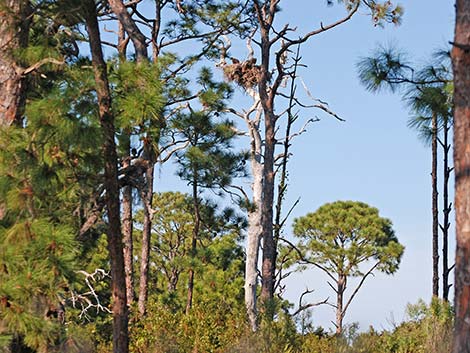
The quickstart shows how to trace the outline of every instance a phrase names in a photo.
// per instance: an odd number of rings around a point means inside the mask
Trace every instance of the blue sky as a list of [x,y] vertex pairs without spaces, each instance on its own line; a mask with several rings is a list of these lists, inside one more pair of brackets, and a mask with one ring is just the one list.
[[[292,204],[300,196],[301,202],[294,210],[292,219],[313,211],[326,202],[338,200],[360,200],[378,208],[383,216],[391,219],[400,242],[406,247],[400,270],[393,276],[378,275],[368,280],[349,309],[344,322],[358,322],[363,330],[373,325],[378,329],[390,327],[391,321],[400,322],[404,317],[405,306],[422,298],[428,301],[431,296],[431,207],[430,150],[419,141],[415,132],[406,127],[409,113],[399,96],[387,93],[373,94],[368,92],[359,84],[356,67],[358,59],[369,54],[380,44],[394,45],[405,50],[418,65],[426,62],[434,50],[445,47],[452,38],[454,9],[452,1],[407,0],[399,2],[405,9],[402,25],[398,26],[388,25],[384,28],[374,27],[363,9],[348,23],[314,38],[302,47],[303,63],[309,66],[301,72],[301,76],[314,96],[327,101],[332,109],[347,121],[341,122],[316,112],[303,112],[303,118],[309,118],[315,113],[322,119],[314,124],[294,144],[289,168],[290,182],[286,205]],[[326,1],[300,0],[289,1],[281,1],[282,11],[277,22],[281,27],[285,22],[297,27],[299,34],[319,27],[321,21],[325,24],[345,14],[341,5],[325,6]],[[334,297],[323,276],[315,271],[308,271],[290,278],[287,283],[286,297],[295,302],[306,286],[316,291],[311,295],[312,302]],[[172,176],[174,168],[165,164],[157,175],[156,191],[179,189],[187,192],[185,185]],[[330,320],[334,319],[333,309],[325,306],[313,310],[313,324],[331,327]],[[246,101],[238,91],[239,98],[233,104],[242,106]],[[244,53],[242,47],[235,48],[235,52]],[[290,224],[285,232],[288,237],[291,232]]]

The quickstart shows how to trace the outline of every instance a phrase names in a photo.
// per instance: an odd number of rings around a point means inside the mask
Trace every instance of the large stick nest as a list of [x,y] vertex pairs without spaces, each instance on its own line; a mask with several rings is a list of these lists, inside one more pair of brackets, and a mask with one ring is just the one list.
[[256,58],[251,59],[241,62],[235,58],[231,58],[233,64],[228,64],[223,67],[224,75],[227,80],[235,83],[244,88],[251,88],[258,84],[260,80],[261,76],[261,67],[258,65],[256,65]]

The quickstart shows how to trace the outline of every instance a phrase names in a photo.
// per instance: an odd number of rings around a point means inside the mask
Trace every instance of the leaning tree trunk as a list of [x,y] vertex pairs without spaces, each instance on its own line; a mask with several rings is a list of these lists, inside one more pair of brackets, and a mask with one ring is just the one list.
[[453,353],[470,353],[470,217],[470,34],[470,0],[456,0],[456,16],[455,37],[452,52],[452,60],[454,76],[454,149],[456,236],[455,291],[455,324]]
[[129,344],[128,333],[128,312],[126,296],[126,288],[120,217],[120,207],[117,158],[115,139],[114,117],[111,110],[111,94],[109,88],[106,65],[103,55],[95,2],[91,0],[87,0],[84,4],[86,27],[89,37],[89,41],[98,102],[100,122],[104,139],[103,144],[103,156],[105,164],[104,171],[104,181],[108,223],[107,232],[108,247],[110,256],[113,328],[113,353],[127,353]]
[[439,223],[438,216],[439,212],[438,207],[438,198],[437,175],[437,145],[438,141],[437,130],[437,114],[433,112],[432,121],[432,195],[432,266],[433,270],[432,285],[432,293],[434,297],[439,297],[439,250],[438,246],[439,228]]
[[18,55],[18,50],[26,47],[28,43],[28,35],[30,24],[30,18],[31,10],[29,1],[21,0],[0,0],[0,105],[0,126],[8,126],[14,123],[20,123],[23,115],[26,96],[26,81],[22,73],[23,71],[15,55]]
[[450,271],[448,257],[448,238],[450,225],[449,216],[453,205],[449,201],[449,195],[448,191],[450,175],[452,168],[449,168],[449,157],[450,145],[448,141],[449,129],[449,122],[447,117],[444,118],[443,135],[443,140],[442,144],[444,156],[443,163],[443,171],[444,169],[443,178],[443,224],[441,228],[443,237],[442,252],[442,259],[443,267],[442,278],[443,294],[442,296],[445,301],[448,301],[449,291],[451,286],[449,283],[449,275]]

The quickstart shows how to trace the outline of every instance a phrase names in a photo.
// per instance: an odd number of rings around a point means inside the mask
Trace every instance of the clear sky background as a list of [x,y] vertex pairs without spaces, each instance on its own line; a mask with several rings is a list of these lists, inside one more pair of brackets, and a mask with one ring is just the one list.
[[[406,247],[400,268],[394,276],[379,275],[369,278],[350,307],[344,323],[358,322],[363,330],[372,325],[378,329],[390,328],[391,322],[399,322],[404,319],[406,303],[416,303],[419,298],[429,301],[431,294],[431,150],[420,142],[416,133],[407,127],[409,112],[399,95],[386,93],[374,94],[367,92],[358,82],[356,65],[360,57],[367,56],[380,44],[393,45],[408,52],[411,60],[419,64],[426,63],[435,49],[446,48],[453,35],[454,17],[453,1],[401,0],[405,12],[401,26],[388,25],[384,28],[374,27],[364,9],[349,22],[314,38],[302,47],[303,63],[309,66],[300,73],[313,95],[327,101],[332,109],[347,121],[341,122],[317,112],[303,112],[304,119],[316,114],[322,119],[314,124],[294,143],[289,175],[289,186],[286,207],[300,197],[300,203],[292,213],[292,219],[315,210],[324,203],[339,200],[360,200],[378,208],[383,216],[391,219],[400,242]],[[283,10],[278,19],[279,26],[288,23],[297,27],[300,34],[319,27],[321,21],[326,24],[345,14],[341,5],[327,6],[324,0],[285,0],[280,3]],[[287,280],[286,297],[297,304],[299,294],[307,287],[316,291],[309,297],[313,302],[335,296],[318,271],[308,271]],[[160,168],[156,183],[156,191],[176,190],[190,191],[175,175],[173,166],[167,164]],[[334,319],[334,310],[326,306],[313,309],[313,324],[332,328],[330,321]],[[241,108],[246,100],[239,93],[233,104]],[[291,234],[290,222],[285,231],[286,237]],[[234,48],[245,55],[244,48]],[[452,238],[451,258],[454,251]]]

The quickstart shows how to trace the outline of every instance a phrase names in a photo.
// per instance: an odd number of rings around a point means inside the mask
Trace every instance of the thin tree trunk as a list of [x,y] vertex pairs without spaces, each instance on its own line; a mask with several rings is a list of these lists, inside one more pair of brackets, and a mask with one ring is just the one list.
[[432,121],[432,194],[432,264],[433,268],[432,287],[432,292],[433,296],[438,297],[439,295],[439,256],[438,239],[439,235],[438,204],[437,170],[437,145],[438,141],[437,134],[437,114],[433,112]]
[[449,156],[450,146],[448,142],[449,128],[449,123],[448,118],[445,117],[443,129],[443,149],[444,155],[443,166],[444,170],[443,193],[443,226],[441,227],[443,238],[442,252],[443,268],[442,276],[443,296],[443,300],[448,301],[449,292],[451,285],[449,285],[449,272],[450,274],[448,258],[448,236],[450,224],[449,217],[452,207],[452,206],[449,202],[449,195],[448,191],[451,168],[449,168]]
[[[127,304],[130,308],[134,300],[134,287],[133,282],[134,282],[133,259],[133,214],[132,206],[133,200],[132,191],[132,187],[130,185],[123,187],[123,193],[122,206],[123,210],[122,215],[122,225],[123,247],[126,281]],[[130,137],[126,135],[126,146],[124,146],[127,153],[123,158],[122,168],[125,168],[130,166]]]
[[23,116],[26,97],[26,79],[22,74],[22,69],[15,55],[17,55],[18,50],[26,47],[28,43],[31,9],[29,1],[21,0],[4,0],[0,2],[0,108],[0,126],[8,126],[14,123],[20,124]]
[[200,212],[200,206],[198,194],[198,180],[197,171],[194,169],[193,174],[192,190],[194,214],[194,226],[192,234],[190,255],[192,262],[191,266],[189,270],[188,279],[188,289],[187,293],[186,314],[190,314],[189,313],[192,307],[194,290],[194,277],[195,273],[194,268],[194,260],[196,255],[197,245],[197,240],[199,237],[200,225],[201,221]]
[[[122,210],[122,225],[123,247],[124,260],[126,280],[126,285],[127,303],[130,308],[134,300],[134,282],[133,259],[133,211],[132,206],[133,202],[132,187],[128,185],[123,188]],[[118,52],[120,61],[125,62],[126,60],[126,51],[128,40],[125,35],[125,30],[120,22],[118,25]],[[131,162],[131,139],[129,131],[123,131],[123,150],[125,151],[122,160],[122,167],[125,168],[129,167]]]
[[294,69],[292,73],[292,77],[290,89],[289,104],[287,112],[287,121],[285,133],[285,139],[283,143],[283,148],[279,182],[278,187],[274,228],[274,237],[276,245],[276,249],[280,237],[283,225],[281,220],[282,212],[282,204],[284,200],[287,189],[287,166],[289,158],[289,151],[291,144],[290,135],[291,137],[291,129],[293,124],[297,119],[297,117],[292,110],[295,104],[295,97],[296,89],[295,80],[297,72],[297,68],[300,61],[300,47],[298,47],[296,56],[294,60]]
[[343,309],[344,293],[346,289],[346,276],[342,275],[339,275],[338,278],[337,285],[337,289],[336,294],[337,292],[336,313],[336,335],[339,336],[342,334],[343,322],[344,314]]
[[454,149],[456,235],[455,292],[455,324],[453,353],[470,353],[470,228],[470,35],[470,0],[456,0],[456,16],[455,37],[452,52],[452,58],[454,77]]
[[111,96],[109,88],[106,65],[103,56],[95,2],[87,0],[84,4],[86,27],[89,37],[89,41],[99,107],[99,116],[104,138],[103,145],[103,155],[105,163],[104,172],[104,181],[108,223],[107,234],[111,272],[111,283],[113,322],[113,353],[128,353],[128,312],[126,294],[126,286],[121,231],[117,157],[115,139],[114,117],[111,110]]
[[143,219],[142,242],[140,276],[139,289],[138,308],[140,316],[144,316],[146,312],[146,307],[148,296],[149,269],[150,259],[151,234],[152,222],[152,207],[153,191],[154,165],[153,158],[149,158],[148,165],[146,172],[144,189],[142,193],[144,220]]

